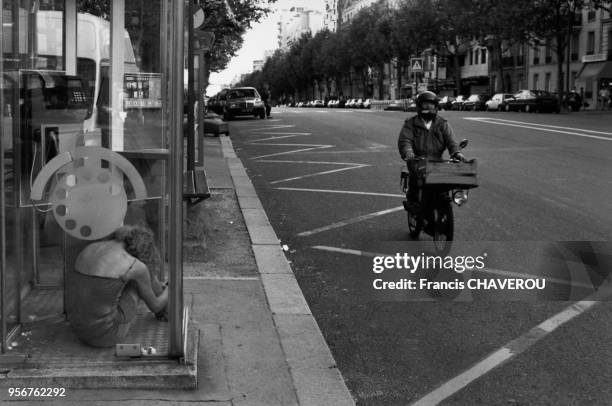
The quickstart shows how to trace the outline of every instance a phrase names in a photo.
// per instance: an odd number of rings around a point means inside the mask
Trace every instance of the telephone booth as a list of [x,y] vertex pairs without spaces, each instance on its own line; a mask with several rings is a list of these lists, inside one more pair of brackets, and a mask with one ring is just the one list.
[[180,359],[185,355],[187,322],[182,296],[182,267],[183,29],[183,2],[174,0],[132,1],[121,0],[84,2],[75,0],[2,0],[1,26],[0,153],[0,366],[32,362],[43,366],[49,360],[90,360],[111,361],[118,355],[117,349],[91,349],[74,339],[67,310],[71,290],[80,288],[70,282],[76,258],[87,245],[107,238],[122,225],[141,225],[153,232],[160,259],[152,271],[169,286],[168,323],[161,323],[145,312],[139,313],[125,341],[155,348],[158,357]]

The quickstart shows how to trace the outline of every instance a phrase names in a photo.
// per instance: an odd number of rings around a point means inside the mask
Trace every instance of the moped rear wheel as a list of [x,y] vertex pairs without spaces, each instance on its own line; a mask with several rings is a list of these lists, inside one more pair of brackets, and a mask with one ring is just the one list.
[[408,224],[409,234],[412,239],[417,239],[423,227],[423,220],[421,215],[415,214],[408,211],[407,212]]
[[434,221],[433,228],[433,239],[435,251],[439,255],[446,255],[450,250],[454,234],[454,222],[452,206],[450,202],[444,202],[443,204],[433,209],[433,217]]

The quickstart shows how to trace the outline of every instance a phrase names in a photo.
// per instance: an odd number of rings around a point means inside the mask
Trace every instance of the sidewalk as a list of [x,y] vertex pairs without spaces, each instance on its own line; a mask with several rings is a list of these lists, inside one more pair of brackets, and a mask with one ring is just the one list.
[[[191,323],[200,328],[200,342],[198,356],[198,387],[194,390],[136,390],[116,389],[76,390],[67,388],[65,398],[20,398],[20,404],[39,402],[61,405],[106,405],[111,404],[148,405],[208,403],[221,406],[236,405],[260,406],[289,405],[335,406],[354,405],[352,398],[306,302],[241,161],[236,157],[229,137],[205,137],[205,166],[211,197],[203,202],[188,208],[185,214],[184,239],[184,303],[189,307]],[[1,389],[0,402],[9,400],[6,389]]]

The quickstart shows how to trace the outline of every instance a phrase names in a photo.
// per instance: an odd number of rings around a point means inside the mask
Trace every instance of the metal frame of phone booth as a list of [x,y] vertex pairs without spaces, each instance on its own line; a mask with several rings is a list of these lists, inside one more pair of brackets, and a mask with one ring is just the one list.
[[[125,34],[125,0],[113,0],[110,6],[110,50],[112,63],[110,67],[110,133],[109,148],[129,158],[159,161],[162,183],[160,187],[160,247],[169,280],[168,327],[168,358],[181,359],[185,356],[188,313],[183,304],[182,232],[183,190],[183,99],[184,3],[178,0],[160,0],[160,44],[159,53],[160,65],[162,105],[160,111],[165,145],[157,149],[124,151],[126,133],[122,124],[126,114],[123,90],[125,78],[124,60]],[[36,248],[38,243],[37,218],[32,204],[22,200],[21,181],[27,174],[20,161],[22,121],[18,110],[20,85],[18,83],[10,98],[4,88],[0,89],[0,113],[4,122],[5,106],[11,105],[13,117],[10,135],[4,125],[0,127],[0,240],[0,364],[10,358],[14,360],[16,356],[9,352],[10,344],[26,320],[21,308],[25,285],[21,275],[25,267],[32,265],[35,270],[33,282],[41,286],[38,270],[40,258]],[[0,40],[0,76],[3,81],[7,72],[35,68],[37,32],[36,25],[37,0],[13,1],[11,28],[12,38],[9,46],[4,39]],[[77,75],[77,0],[64,0],[62,32],[62,73],[71,76]],[[15,193],[11,194],[5,169],[10,163],[5,141],[12,137],[13,174]],[[46,131],[57,128],[59,132],[66,126],[59,121],[47,120],[37,124],[43,140]],[[64,234],[64,259],[74,256]],[[7,15],[0,11],[0,26],[5,26]],[[6,235],[9,228],[14,231],[14,235]],[[27,37],[22,37],[27,29]]]

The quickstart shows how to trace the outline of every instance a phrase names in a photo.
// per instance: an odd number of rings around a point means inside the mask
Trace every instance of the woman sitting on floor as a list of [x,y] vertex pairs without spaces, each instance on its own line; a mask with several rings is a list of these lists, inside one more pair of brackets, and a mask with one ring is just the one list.
[[165,285],[161,283],[153,271],[160,263],[159,253],[155,246],[153,233],[149,229],[138,226],[122,226],[108,239],[94,242],[85,247],[78,256],[75,262],[74,272],[70,272],[69,295],[67,310],[69,321],[76,335],[82,342],[95,347],[112,347],[125,337],[136,317],[139,300],[142,299],[150,310],[159,319],[164,319],[168,300],[168,293]]

